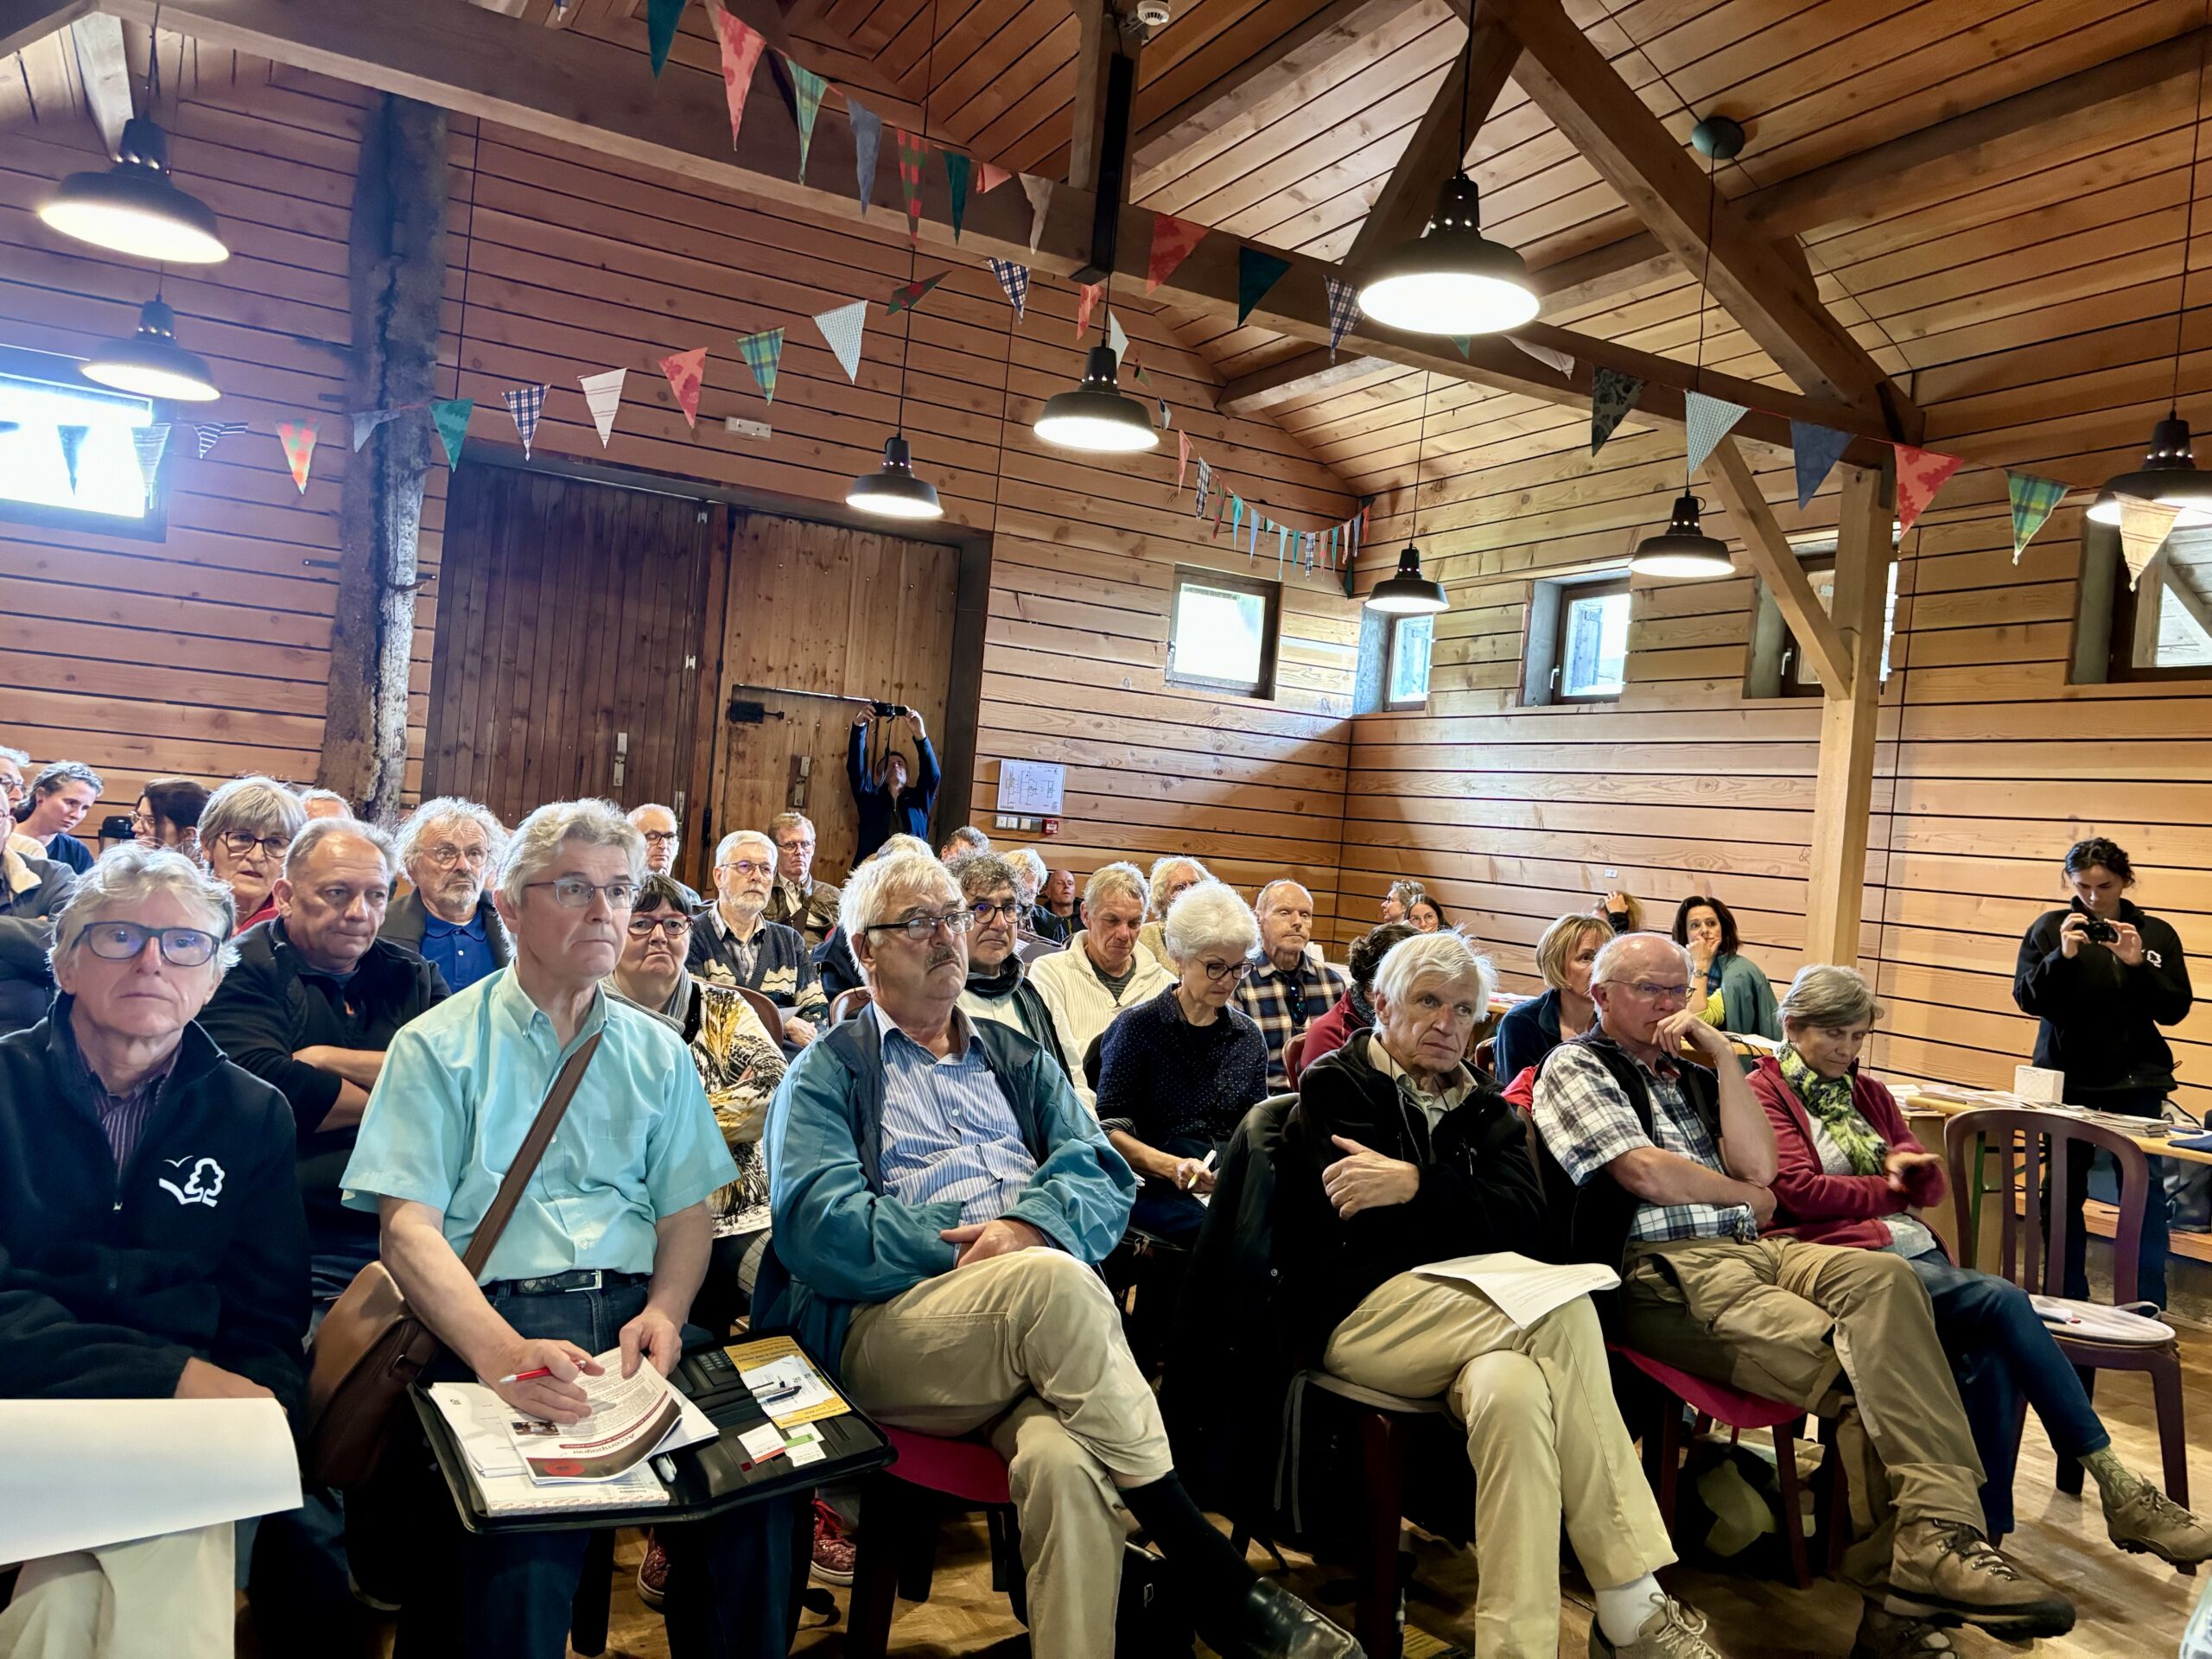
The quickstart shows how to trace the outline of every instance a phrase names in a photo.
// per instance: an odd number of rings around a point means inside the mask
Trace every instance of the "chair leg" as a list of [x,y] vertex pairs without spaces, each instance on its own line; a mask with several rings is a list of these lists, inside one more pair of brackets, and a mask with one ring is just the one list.
[[1026,1571],[1022,1558],[1020,1534],[1017,1512],[1010,1506],[987,1510],[987,1522],[994,1561],[994,1587],[1006,1594],[1017,1621],[1026,1628],[1028,1623]]
[[606,1650],[611,1610],[612,1580],[614,1568],[615,1531],[611,1529],[600,1529],[591,1534],[576,1591],[572,1600],[570,1644],[576,1653],[593,1659]]
[[2189,1508],[2189,1480],[2183,1411],[2183,1382],[2177,1357],[2164,1357],[2149,1371],[2153,1390],[2166,1494],[2174,1503]]
[[1660,1409],[1660,1420],[1654,1440],[1656,1444],[1651,1472],[1656,1503],[1671,1540],[1675,1535],[1677,1483],[1683,1438],[1681,1402],[1670,1395],[1664,1398]]
[[897,1590],[901,1599],[918,1603],[927,1601],[931,1595],[938,1539],[941,1505],[932,1494],[910,1488],[905,1495],[904,1523],[897,1547]]
[[855,1576],[850,1596],[844,1652],[848,1659],[885,1659],[898,1591],[899,1542],[911,1518],[897,1491],[902,1484],[886,1477],[878,1477],[867,1483],[863,1502],[867,1521],[855,1536]]
[[[2077,1459],[2060,1459],[2057,1463],[2056,1485],[2058,1491],[2078,1497],[2083,1491],[2085,1471]],[[2075,1367],[2086,1393],[2093,1399],[2096,1372],[2093,1368]]]
[[1821,1529],[1825,1542],[1825,1575],[1834,1579],[1840,1575],[1843,1560],[1850,1541],[1851,1521],[1848,1475],[1844,1468],[1833,1419],[1821,1419],[1819,1433],[1826,1451],[1823,1460],[1823,1488]]
[[1792,1581],[1800,1591],[1810,1587],[1812,1578],[1803,1526],[1802,1509],[1794,1433],[1786,1427],[1773,1430],[1779,1492],[1783,1516],[1784,1539]]
[[1403,1452],[1395,1422],[1389,1414],[1374,1411],[1363,1419],[1362,1435],[1368,1491],[1368,1548],[1355,1620],[1357,1636],[1368,1659],[1402,1659],[1402,1631],[1400,1623],[1398,1542],[1403,1507]]

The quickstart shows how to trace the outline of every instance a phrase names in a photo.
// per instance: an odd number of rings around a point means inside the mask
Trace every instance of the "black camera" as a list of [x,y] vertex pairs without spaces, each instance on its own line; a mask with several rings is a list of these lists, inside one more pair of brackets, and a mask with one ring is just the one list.
[[2090,916],[2083,931],[2083,937],[2088,940],[2108,945],[2116,943],[2120,937],[2118,928],[2113,924]]

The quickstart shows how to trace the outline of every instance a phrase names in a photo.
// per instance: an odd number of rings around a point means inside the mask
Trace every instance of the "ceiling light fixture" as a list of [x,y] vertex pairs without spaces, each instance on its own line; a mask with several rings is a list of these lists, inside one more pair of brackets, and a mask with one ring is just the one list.
[[[1118,360],[1111,345],[1100,344],[1089,350],[1084,378],[1076,387],[1056,394],[1047,400],[1032,429],[1041,440],[1061,448],[1089,453],[1135,453],[1156,448],[1160,436],[1145,406],[1120,391],[1117,379]],[[1105,304],[1110,308],[1110,277]]]
[[1448,610],[1448,601],[1440,582],[1424,575],[1417,539],[1421,462],[1425,442],[1426,419],[1433,375],[1424,374],[1421,423],[1417,435],[1414,486],[1414,504],[1408,545],[1401,551],[1397,571],[1377,583],[1364,601],[1365,607],[1382,614],[1400,615],[1434,614]]
[[132,337],[109,341],[80,366],[85,378],[101,385],[145,397],[182,402],[208,402],[220,396],[207,361],[176,342],[175,312],[159,296],[143,306],[138,330]]

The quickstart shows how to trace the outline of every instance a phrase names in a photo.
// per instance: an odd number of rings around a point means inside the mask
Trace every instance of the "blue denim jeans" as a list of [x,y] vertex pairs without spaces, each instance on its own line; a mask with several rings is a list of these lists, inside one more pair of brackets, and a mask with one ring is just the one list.
[[1956,1267],[1936,1252],[1910,1258],[1910,1263],[1930,1295],[1937,1332],[1952,1365],[1986,1478],[1980,1495],[1990,1537],[1999,1539],[2013,1529],[2012,1491],[2018,1459],[2019,1407],[2023,1397],[2034,1408],[2060,1459],[2078,1459],[2109,1444],[2109,1436],[2096,1414],[2082,1382],[2036,1313],[2026,1292],[2001,1277]]
[[[2149,1189],[2138,1257],[2137,1297],[2165,1307],[2167,1294],[2167,1262],[2170,1248],[2170,1203],[2163,1184],[2167,1160],[2153,1158],[2149,1160]],[[2092,1162],[2099,1166],[2098,1185],[2109,1190],[2113,1181],[2110,1155],[2100,1153],[2094,1157],[2073,1160],[2065,1201],[2069,1220],[2064,1268],[2066,1295],[2084,1300],[2089,1296],[2086,1270],[2087,1230],[2082,1224],[2082,1205],[2092,1188]],[[2103,1095],[2084,1103],[2102,1110],[2154,1119],[2161,1116],[2165,1090],[2151,1089]],[[2117,1201],[2117,1192],[2110,1192],[2111,1201]]]
[[[1143,1183],[1132,1207],[1130,1225],[1170,1243],[1186,1246],[1195,1241],[1206,1212],[1205,1207],[1194,1195],[1177,1190],[1172,1183],[1148,1178]],[[1212,1143],[1194,1136],[1173,1135],[1161,1139],[1155,1149],[1173,1156],[1201,1158],[1216,1148]]]
[[[585,1529],[481,1535],[464,1531],[442,1476],[416,1465],[418,1497],[402,1520],[417,1529],[410,1548],[415,1571],[405,1593],[397,1653],[401,1659],[448,1656],[459,1659],[563,1659],[590,1531]],[[658,1529],[671,1563],[665,1617],[673,1659],[779,1659],[788,1651],[796,1573],[796,1497],[747,1505],[709,1520]],[[643,1308],[645,1287],[640,1284],[603,1290],[529,1294],[487,1287],[491,1305],[524,1337],[565,1339],[595,1355],[616,1345],[621,1326]],[[458,1362],[448,1360],[438,1381],[466,1376]]]

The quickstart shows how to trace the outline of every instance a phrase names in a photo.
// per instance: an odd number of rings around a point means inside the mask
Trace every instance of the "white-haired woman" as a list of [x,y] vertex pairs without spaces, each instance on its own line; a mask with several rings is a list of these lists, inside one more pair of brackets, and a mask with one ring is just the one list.
[[288,786],[265,776],[249,776],[227,782],[214,791],[201,811],[199,827],[200,853],[214,877],[230,885],[234,899],[238,931],[242,931],[276,914],[273,885],[281,874],[286,849],[307,821],[301,798]]
[[2012,1489],[2022,1403],[2032,1404],[2057,1455],[2079,1461],[2098,1484],[2109,1536],[2117,1546],[2188,1567],[2212,1557],[2212,1530],[2121,1464],[2082,1382],[2024,1291],[2004,1278],[1956,1267],[1915,1211],[1942,1199],[1942,1159],[1922,1149],[1886,1087],[1856,1069],[1861,1048],[1882,1012],[1864,976],[1847,967],[1814,964],[1800,970],[1779,1007],[1784,1044],[1778,1057],[1761,1059],[1749,1080],[1774,1127],[1777,1147],[1777,1212],[1770,1230],[1821,1243],[1885,1250],[1905,1256],[1929,1293],[1937,1329],[1954,1368],[1986,1478],[1980,1494],[1991,1542],[2013,1529]]
[[1297,1313],[1306,1357],[1352,1382],[1413,1397],[1442,1396],[1464,1428],[1475,1478],[1476,1649],[1488,1659],[1550,1659],[1558,1653],[1561,1522],[1598,1598],[1591,1653],[1688,1659],[1713,1653],[1698,1634],[1702,1624],[1665,1597],[1653,1574],[1675,1559],[1611,1393],[1598,1314],[1581,1296],[1522,1327],[1472,1284],[1417,1277],[1415,1268],[1464,1255],[1525,1249],[1543,1230],[1543,1202],[1517,1112],[1464,1065],[1467,1039],[1496,981],[1491,966],[1461,935],[1445,931],[1405,939],[1385,956],[1371,990],[1377,1023],[1304,1071],[1280,1155],[1274,1245],[1285,1307]]
[[1150,918],[1139,931],[1138,944],[1156,959],[1172,969],[1174,966],[1165,943],[1164,928],[1167,911],[1183,893],[1213,877],[1200,861],[1185,855],[1171,855],[1154,861],[1147,878],[1147,903]]
[[1267,1090],[1267,1040],[1255,1021],[1230,1004],[1260,941],[1252,910],[1227,886],[1208,879],[1182,893],[1166,922],[1164,944],[1177,980],[1157,995],[1109,1024],[1102,1040],[1096,1114],[1111,1142],[1144,1180],[1130,1217],[1133,1225],[1158,1237],[1181,1243],[1194,1238],[1205,1213],[1198,1196],[1211,1194],[1215,1178],[1210,1154],[1217,1153]]

